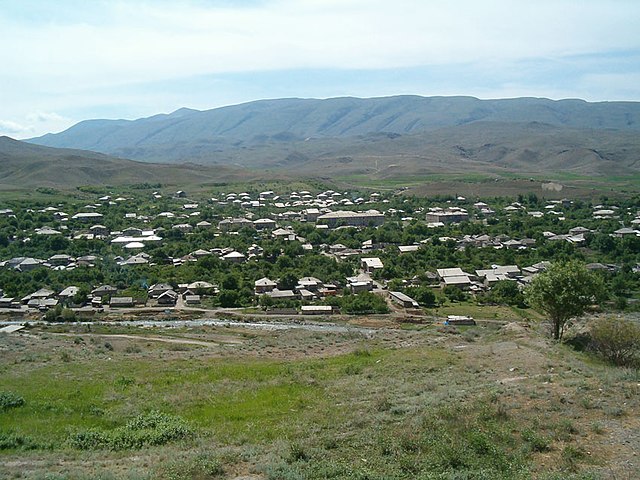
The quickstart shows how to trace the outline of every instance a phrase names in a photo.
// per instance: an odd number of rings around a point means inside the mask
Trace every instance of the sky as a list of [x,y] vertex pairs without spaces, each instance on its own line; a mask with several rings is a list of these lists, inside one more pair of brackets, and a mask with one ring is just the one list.
[[80,121],[94,118],[135,119],[187,107],[202,110],[267,98],[325,98],[341,96],[371,97],[407,94],[430,96],[468,95],[483,98],[544,97],[553,99],[580,98],[590,101],[640,101],[640,0],[173,0],[0,0],[0,134],[22,139],[63,130]]

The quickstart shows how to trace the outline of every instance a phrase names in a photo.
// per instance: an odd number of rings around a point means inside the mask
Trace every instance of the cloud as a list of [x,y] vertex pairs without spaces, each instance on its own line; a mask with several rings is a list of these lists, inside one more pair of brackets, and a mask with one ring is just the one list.
[[55,21],[37,25],[13,22],[5,16],[1,24],[4,38],[13,40],[0,46],[6,70],[45,76],[70,89],[209,74],[301,68],[345,68],[372,69],[545,57],[554,57],[617,49],[640,45],[632,17],[638,18],[638,5],[627,1],[617,2],[615,8],[608,2],[549,1],[519,2],[493,0],[484,2],[471,1],[369,0],[320,1],[316,0],[278,0],[234,8],[232,2],[99,2],[88,10],[83,21]]
[[[72,121],[103,116],[131,118],[185,106],[205,108],[242,101],[279,96],[384,95],[401,93],[434,94],[462,94],[494,97],[524,95],[584,97],[590,99],[640,99],[640,87],[625,81],[624,75],[639,75],[638,53],[640,49],[640,3],[636,0],[539,0],[532,2],[505,0],[291,0],[103,0],[87,1],[4,0],[0,15],[0,100],[4,117],[36,135],[69,126]],[[330,84],[315,80],[330,71]],[[293,72],[307,72],[293,82],[288,76]]]
[[18,123],[10,120],[0,120],[0,135],[7,135],[9,136],[17,134],[22,134],[28,132],[29,128]]
[[68,119],[54,112],[32,112],[34,113],[29,113],[26,117],[27,120],[32,123],[37,123],[60,122],[68,122]]
[[59,131],[69,127],[75,122],[54,112],[32,112],[21,117],[21,121],[9,120],[0,120],[0,135],[7,135],[19,139],[28,138],[52,131]]

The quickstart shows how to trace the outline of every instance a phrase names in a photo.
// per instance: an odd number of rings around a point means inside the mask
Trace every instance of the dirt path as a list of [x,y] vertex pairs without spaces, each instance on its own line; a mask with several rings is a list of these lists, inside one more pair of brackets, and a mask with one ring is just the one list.
[[92,337],[115,338],[122,338],[138,340],[153,341],[176,344],[183,344],[205,346],[218,346],[221,344],[225,344],[238,345],[244,343],[240,339],[221,335],[216,337],[215,341],[204,341],[192,339],[171,337],[145,336],[122,334],[116,334],[84,333],[80,334],[72,333],[53,333],[47,332],[47,335],[65,336],[72,337]]

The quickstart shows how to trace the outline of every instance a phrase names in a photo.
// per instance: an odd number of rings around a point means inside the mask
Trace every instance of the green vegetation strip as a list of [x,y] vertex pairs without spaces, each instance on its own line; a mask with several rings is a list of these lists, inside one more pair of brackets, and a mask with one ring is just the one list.
[[[0,389],[11,390],[25,399],[24,404],[0,415],[0,434],[33,440],[25,443],[42,446],[63,444],[71,439],[71,445],[76,447],[117,449],[159,443],[154,435],[171,438],[187,438],[192,424],[229,442],[241,437],[256,441],[266,441],[290,433],[294,425],[292,421],[307,409],[324,407],[325,387],[335,380],[368,367],[376,367],[375,361],[385,354],[367,351],[320,360],[293,362],[258,360],[175,360],[166,362],[160,369],[157,362],[125,359],[97,360],[92,362],[55,364],[33,367],[27,364],[5,372],[0,382]],[[134,426],[145,420],[143,413],[153,411],[170,415],[157,421],[171,432],[185,421],[181,435],[168,434],[163,427],[154,433]],[[3,448],[21,448],[20,441],[7,443]]]

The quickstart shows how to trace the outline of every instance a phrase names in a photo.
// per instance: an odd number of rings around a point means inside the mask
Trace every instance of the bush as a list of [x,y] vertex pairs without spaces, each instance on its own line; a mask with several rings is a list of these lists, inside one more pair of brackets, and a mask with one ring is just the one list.
[[591,328],[591,336],[590,349],[616,365],[623,366],[637,366],[640,360],[640,326],[630,320],[607,318],[595,321]]
[[16,408],[22,406],[25,402],[24,398],[12,392],[8,392],[2,391],[4,392],[0,392],[0,412],[3,412],[12,408]]
[[97,449],[120,450],[141,448],[145,446],[163,445],[169,442],[190,437],[193,433],[189,425],[182,418],[156,411],[140,415],[130,421],[125,425],[110,431],[103,431],[95,429],[74,433],[69,439],[69,444],[74,448],[82,450],[93,450]]
[[5,450],[32,450],[37,449],[41,447],[29,437],[18,435],[14,433],[6,433],[0,432],[0,451]]

